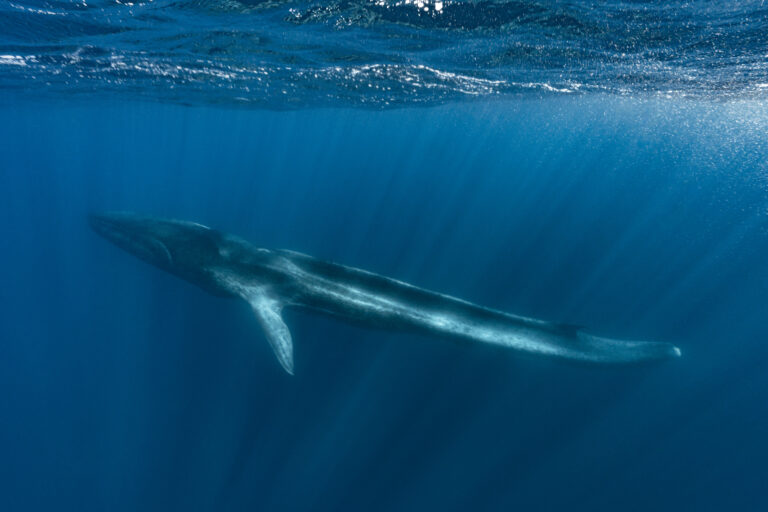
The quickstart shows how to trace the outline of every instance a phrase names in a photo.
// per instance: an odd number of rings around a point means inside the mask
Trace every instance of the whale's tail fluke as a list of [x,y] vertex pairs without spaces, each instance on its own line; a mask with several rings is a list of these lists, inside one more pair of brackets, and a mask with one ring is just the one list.
[[582,351],[584,360],[596,362],[615,363],[628,363],[663,360],[681,357],[681,350],[676,346],[667,342],[631,341],[619,340],[595,336],[581,330],[577,332],[578,342]]

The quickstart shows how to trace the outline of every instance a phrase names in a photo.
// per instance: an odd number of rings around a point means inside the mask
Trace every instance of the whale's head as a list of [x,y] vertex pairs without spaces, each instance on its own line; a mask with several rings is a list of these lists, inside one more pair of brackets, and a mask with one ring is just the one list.
[[193,222],[166,219],[126,212],[111,212],[89,215],[89,222],[94,231],[118,246],[143,260],[193,283],[212,293],[220,295],[229,295],[228,291],[224,289],[217,283],[213,271],[226,263],[222,244],[226,243],[225,237],[221,232]]

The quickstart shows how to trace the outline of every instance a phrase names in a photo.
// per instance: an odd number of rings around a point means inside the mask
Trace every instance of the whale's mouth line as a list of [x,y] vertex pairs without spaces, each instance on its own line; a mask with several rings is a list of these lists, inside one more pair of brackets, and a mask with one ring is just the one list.
[[95,232],[113,243],[143,259],[156,263],[159,255],[169,264],[173,264],[173,258],[168,248],[161,240],[146,233],[138,233],[125,220],[114,218],[108,215],[90,214],[89,223]]

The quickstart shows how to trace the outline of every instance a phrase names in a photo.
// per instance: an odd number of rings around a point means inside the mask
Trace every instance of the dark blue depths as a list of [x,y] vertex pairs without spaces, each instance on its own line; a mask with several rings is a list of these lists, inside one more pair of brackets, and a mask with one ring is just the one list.
[[[761,104],[631,100],[596,96],[376,112],[343,109],[265,112],[104,101],[66,106],[61,102],[18,102],[4,105],[0,125],[1,284],[0,289],[0,509],[5,510],[395,510],[757,510],[765,507],[768,408],[766,325],[768,222],[766,116]],[[125,209],[195,220],[242,235],[262,246],[288,248],[364,268],[510,312],[584,325],[603,335],[674,342],[684,350],[682,360],[641,367],[584,367],[407,335],[373,332],[298,313],[287,313],[296,345],[296,377],[283,373],[245,303],[214,298],[119,251],[88,231],[86,213],[106,209]]]

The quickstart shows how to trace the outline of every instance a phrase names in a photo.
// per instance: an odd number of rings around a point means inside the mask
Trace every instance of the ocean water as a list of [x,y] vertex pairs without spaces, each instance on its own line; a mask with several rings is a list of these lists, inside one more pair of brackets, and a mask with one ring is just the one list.
[[[761,2],[560,2],[256,1],[214,0],[137,2],[12,0],[0,8],[0,511],[67,510],[316,511],[765,510],[768,479],[768,264],[768,7]],[[605,336],[666,341],[681,347],[682,359],[638,366],[583,366],[421,336],[370,330],[299,312],[285,312],[295,345],[295,376],[283,373],[246,302],[216,298],[115,248],[90,230],[86,215],[101,210],[127,210],[197,221],[241,236],[262,247],[291,249],[361,268],[512,313],[580,325]]]

